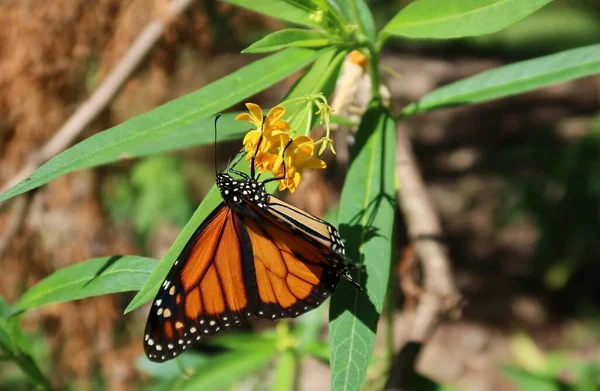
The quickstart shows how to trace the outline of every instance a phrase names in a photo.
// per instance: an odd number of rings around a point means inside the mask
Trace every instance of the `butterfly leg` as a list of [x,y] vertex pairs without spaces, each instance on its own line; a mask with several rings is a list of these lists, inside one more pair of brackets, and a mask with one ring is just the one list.
[[244,156],[245,155],[241,154],[241,150],[238,154],[240,155],[235,162],[231,165],[228,162],[228,172],[231,173],[238,175],[246,180],[248,180],[251,178],[245,173],[234,169],[234,168],[241,160]]

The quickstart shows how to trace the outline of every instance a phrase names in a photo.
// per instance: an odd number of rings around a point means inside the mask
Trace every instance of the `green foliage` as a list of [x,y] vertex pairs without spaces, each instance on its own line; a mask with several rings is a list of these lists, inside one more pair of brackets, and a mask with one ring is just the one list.
[[157,266],[157,262],[153,259],[136,256],[114,256],[109,257],[93,259],[61,269],[42,280],[28,290],[21,298],[16,308],[20,310],[26,310],[36,308],[45,304],[69,301],[106,294],[139,290],[141,286],[147,279],[152,270]]
[[[412,2],[390,19],[382,30],[378,31],[366,0],[271,0],[251,1],[229,0],[227,2],[307,28],[291,28],[270,34],[244,51],[254,53],[280,50],[196,91],[82,141],[37,169],[30,177],[0,195],[0,202],[38,187],[60,176],[77,170],[116,162],[123,158],[153,156],[134,166],[132,181],[135,188],[118,181],[107,205],[112,216],[135,216],[136,227],[142,234],[165,218],[179,224],[187,223],[160,263],[134,256],[92,259],[56,272],[27,291],[15,309],[21,311],[47,304],[118,292],[139,291],[125,311],[132,311],[152,299],[170,268],[197,227],[222,200],[214,186],[192,215],[177,160],[169,157],[154,156],[160,153],[213,142],[213,116],[275,84],[290,75],[312,64],[288,92],[283,102],[294,131],[309,131],[317,121],[315,102],[317,95],[330,96],[338,79],[342,62],[350,50],[360,50],[368,56],[373,98],[359,125],[339,209],[340,232],[346,243],[348,256],[363,265],[364,272],[354,276],[366,290],[361,292],[343,282],[333,296],[330,311],[330,346],[320,339],[322,308],[302,317],[294,328],[280,322],[276,332],[256,335],[239,334],[214,338],[210,343],[224,348],[225,352],[209,357],[186,354],[179,360],[187,375],[183,377],[175,361],[159,365],[140,360],[137,366],[159,381],[155,389],[211,389],[228,387],[242,378],[263,373],[272,361],[276,359],[273,390],[294,389],[296,373],[303,357],[309,355],[324,361],[331,360],[331,390],[359,390],[370,363],[379,316],[386,296],[394,242],[392,236],[395,214],[396,121],[384,106],[378,90],[380,53],[387,40],[394,37],[443,39],[480,36],[501,30],[543,7],[549,0],[419,0]],[[403,117],[451,106],[473,104],[521,93],[600,72],[600,45],[591,45],[497,68],[443,87],[408,105],[402,112]],[[0,346],[4,358],[15,361],[39,387],[50,387],[28,351],[27,338],[18,327],[18,317],[8,317],[12,310],[3,303],[3,316],[0,320]],[[527,389],[554,390],[557,382],[509,368],[505,373]],[[233,120],[235,114],[226,114],[221,121],[218,141],[241,139],[249,126]],[[590,182],[567,184],[584,187],[597,197],[598,182],[595,176]],[[420,377],[424,389],[448,389]],[[336,117],[336,122],[354,125],[343,117]],[[587,373],[597,373],[588,368],[580,371],[587,380]],[[240,169],[247,172],[248,163],[242,163]],[[578,157],[586,160],[586,149]]]
[[52,390],[53,388],[38,366],[32,355],[32,347],[29,339],[22,330],[19,325],[19,317],[11,315],[15,312],[0,296],[0,361],[11,361],[17,365],[27,376],[30,381],[36,385],[36,388],[43,390]]
[[396,126],[393,119],[384,108],[377,104],[372,104],[364,116],[358,131],[348,175],[343,188],[339,214],[340,234],[346,239],[347,255],[365,266],[366,275],[355,276],[360,284],[365,287],[365,292],[361,292],[343,281],[332,298],[330,313],[330,329],[332,385],[333,390],[360,388],[370,360],[377,327],[377,322],[382,309],[388,282],[392,247],[392,232],[394,221],[394,214]]
[[591,75],[600,72],[600,44],[566,51],[493,69],[453,83],[433,91],[418,101],[411,104],[403,110],[403,115],[407,116],[444,107],[478,103],[526,92],[539,88],[566,81]]
[[435,0],[419,0],[410,4],[395,16],[383,30],[383,34],[395,35],[413,38],[431,38],[446,39],[487,34],[499,31],[519,21],[553,0],[446,0],[442,2]]
[[145,160],[135,166],[132,173],[132,181],[139,191],[139,196],[135,205],[134,216],[134,221],[138,232],[145,233],[153,226],[163,220],[168,220],[183,227],[193,213],[191,204],[187,196],[180,163],[175,157],[157,156]]
[[[136,117],[87,139],[58,155],[39,168],[30,176],[15,186],[0,195],[0,202],[42,185],[59,176],[81,169],[109,163],[125,157],[134,157],[168,150],[161,146],[170,135],[183,129],[198,128],[203,125],[202,132],[202,141],[194,144],[210,143],[214,141],[212,129],[213,119],[209,117],[274,84],[315,60],[321,53],[310,49],[292,48],[257,61],[239,70],[192,93],[174,100],[142,115]],[[247,129],[238,124],[235,129]],[[187,145],[191,145],[190,139],[186,138]]]
[[331,36],[323,32],[303,29],[293,29],[291,28],[275,32],[256,42],[241,52],[244,53],[258,53],[274,51],[289,47],[301,47],[316,48],[328,46],[343,42],[339,39],[335,42]]

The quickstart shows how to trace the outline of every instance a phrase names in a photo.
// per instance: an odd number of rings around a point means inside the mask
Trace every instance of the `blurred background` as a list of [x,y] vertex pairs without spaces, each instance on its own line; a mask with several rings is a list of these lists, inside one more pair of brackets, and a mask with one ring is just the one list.
[[[551,376],[564,381],[578,372],[597,380],[600,374],[600,131],[600,76],[554,86],[524,95],[469,107],[446,109],[410,118],[399,127],[410,134],[432,199],[442,219],[457,283],[466,300],[462,318],[445,322],[422,352],[417,369],[435,381],[471,391],[517,389],[501,369],[505,364],[531,371],[552,371]],[[8,303],[16,302],[27,288],[57,269],[94,257],[118,254],[140,254],[160,259],[213,183],[213,146],[118,163],[65,175],[20,199],[26,206],[18,233],[0,249],[0,294]],[[111,70],[146,24],[165,10],[163,0],[72,0],[36,1],[0,0],[0,151],[0,184],[4,183],[24,165],[31,153],[44,144]],[[238,52],[268,33],[286,27],[282,23],[215,0],[198,0],[169,27],[164,37],[81,139],[192,91],[259,58]],[[600,3],[595,0],[557,0],[529,18],[495,35],[452,41],[390,41],[382,61],[395,112],[439,86],[497,66],[600,41]],[[41,368],[59,388],[129,390],[146,388],[155,381],[143,365],[142,334],[148,306],[122,317],[123,310],[134,294],[122,294],[47,306],[27,313],[22,322]],[[327,214],[333,223],[345,166],[344,154],[326,155],[332,169],[309,176],[289,201],[321,217]],[[297,381],[299,390],[326,390],[329,383],[328,367],[315,359],[306,361]],[[24,375],[11,363],[0,363],[0,390],[30,389]],[[367,374],[365,389],[381,389],[386,339],[378,337],[372,371]],[[369,0],[379,26],[410,1]],[[399,294],[395,310],[394,343],[399,348],[406,316],[415,305]],[[250,100],[267,107],[278,103],[293,82],[292,78]],[[0,239],[10,226],[9,204],[0,206]],[[240,143],[231,143],[218,152],[223,165]],[[236,389],[266,389],[259,380]],[[399,239],[397,253],[406,252],[406,243]],[[323,333],[326,337],[326,311],[322,311]],[[259,323],[254,329],[271,328],[271,323]]]

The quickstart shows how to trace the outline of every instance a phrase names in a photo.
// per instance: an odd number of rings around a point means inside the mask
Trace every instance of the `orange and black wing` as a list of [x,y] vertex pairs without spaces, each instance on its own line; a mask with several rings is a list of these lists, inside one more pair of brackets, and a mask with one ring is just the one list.
[[252,252],[245,227],[235,213],[223,204],[220,204],[196,231],[172,267],[152,304],[145,331],[145,352],[150,360],[160,362],[173,358],[202,339],[227,328],[241,325],[256,312],[256,282],[253,269]]
[[269,208],[263,209],[251,205],[257,217],[244,220],[252,248],[258,296],[258,305],[256,316],[269,319],[296,317],[320,305],[335,289],[341,277],[350,278],[345,274],[356,267],[343,254],[343,246],[335,229],[325,222],[299,209],[270,196],[269,204],[277,202],[284,211],[280,215]]

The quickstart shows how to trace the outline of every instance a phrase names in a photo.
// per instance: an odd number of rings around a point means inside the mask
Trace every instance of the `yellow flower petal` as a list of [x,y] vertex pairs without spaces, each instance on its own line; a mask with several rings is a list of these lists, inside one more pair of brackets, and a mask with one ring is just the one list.
[[262,110],[259,105],[252,103],[245,103],[246,106],[250,112],[254,120],[262,124],[263,114]]
[[286,109],[282,106],[275,106],[268,112],[266,120],[267,123],[273,124],[280,120],[285,114],[286,113]]
[[309,169],[323,169],[327,167],[326,163],[322,160],[318,158],[313,157],[308,160],[300,167],[298,167],[302,170]]
[[253,122],[253,120],[251,116],[247,113],[239,113],[235,118],[235,120],[246,121]]

